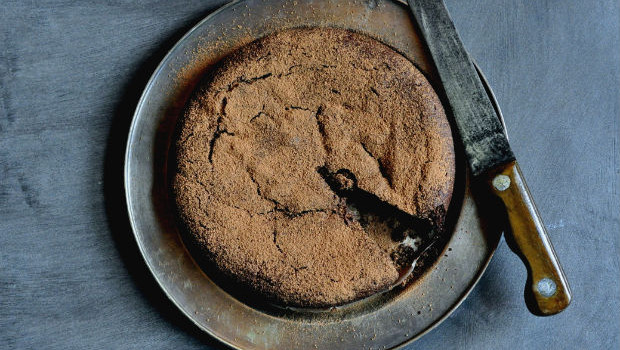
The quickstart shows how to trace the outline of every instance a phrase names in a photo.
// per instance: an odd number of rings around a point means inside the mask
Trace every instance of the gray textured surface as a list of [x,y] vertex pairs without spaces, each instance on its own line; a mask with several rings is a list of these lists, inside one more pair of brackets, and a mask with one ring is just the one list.
[[[74,349],[91,348],[137,349],[204,348],[215,343],[195,330],[160,293],[142,264],[128,231],[122,205],[121,178],[122,152],[131,113],[146,80],[164,54],[182,34],[222,1],[102,1],[95,3],[72,1],[4,1],[0,7],[0,348],[33,348]],[[487,76],[504,111],[513,146],[574,290],[573,306],[560,315],[542,319],[529,314],[521,300],[525,270],[503,242],[484,277],[466,302],[443,324],[410,347],[429,349],[581,349],[617,349],[620,345],[620,213],[619,206],[620,5],[615,1],[577,1],[451,0],[446,2],[466,45]]]

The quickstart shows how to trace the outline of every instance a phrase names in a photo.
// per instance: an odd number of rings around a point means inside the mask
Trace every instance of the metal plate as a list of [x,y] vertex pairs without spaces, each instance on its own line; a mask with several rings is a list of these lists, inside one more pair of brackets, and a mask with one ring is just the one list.
[[[213,64],[232,50],[268,33],[286,28],[304,26],[332,26],[351,29],[374,37],[396,49],[413,61],[435,87],[440,85],[404,2],[381,0],[353,1],[323,0],[244,0],[227,4],[200,22],[175,45],[158,67],[148,83],[136,110],[130,131],[125,162],[125,187],[130,220],[138,245],[147,265],[162,288],[174,304],[201,329],[233,348],[248,349],[341,349],[380,349],[398,347],[419,337],[445,319],[464,299],[481,276],[499,242],[500,232],[480,220],[477,208],[470,193],[464,164],[460,159],[452,208],[453,230],[440,257],[415,283],[350,305],[323,312],[259,308],[236,299],[213,282],[194,261],[185,248],[178,233],[168,197],[166,174],[167,155],[171,137],[179,112],[202,74]],[[488,91],[496,107],[494,96]]]

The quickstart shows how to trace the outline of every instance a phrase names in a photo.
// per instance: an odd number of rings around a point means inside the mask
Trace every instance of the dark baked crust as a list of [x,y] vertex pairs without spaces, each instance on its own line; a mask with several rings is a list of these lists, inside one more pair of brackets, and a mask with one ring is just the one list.
[[450,128],[438,97],[423,75],[404,57],[388,47],[363,35],[340,29],[315,28],[282,31],[247,45],[223,60],[196,91],[180,121],[176,149],[176,167],[172,187],[180,218],[189,239],[223,273],[283,304],[316,307],[343,304],[371,294],[392,284],[398,277],[398,271],[385,248],[351,216],[339,195],[333,192],[319,172],[319,168],[332,173],[345,169],[355,175],[358,188],[414,216],[431,217],[439,224],[444,219],[433,214],[449,206],[454,179],[454,152]]

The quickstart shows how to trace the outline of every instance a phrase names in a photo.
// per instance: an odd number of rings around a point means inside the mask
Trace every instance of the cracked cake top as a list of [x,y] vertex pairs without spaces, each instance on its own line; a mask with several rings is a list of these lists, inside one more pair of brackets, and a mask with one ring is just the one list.
[[423,75],[403,56],[374,39],[342,29],[326,28],[305,28],[282,31],[250,43],[224,59],[203,81],[190,100],[180,121],[176,147],[176,166],[172,186],[180,218],[190,243],[224,274],[276,301],[288,305],[317,307],[344,304],[386,288],[398,279],[398,270],[387,249],[376,241],[347,202],[346,194],[335,192],[324,174],[348,174],[345,182],[412,216],[442,221],[436,213],[445,213],[452,193],[454,173],[454,152],[450,128],[438,97]]

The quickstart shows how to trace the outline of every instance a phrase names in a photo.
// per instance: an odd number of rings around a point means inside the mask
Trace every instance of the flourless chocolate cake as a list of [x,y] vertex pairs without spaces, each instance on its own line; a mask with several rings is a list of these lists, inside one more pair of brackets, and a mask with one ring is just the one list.
[[[342,29],[328,28],[302,28],[282,31],[250,43],[227,57],[211,70],[192,96],[179,123],[175,149],[176,165],[172,182],[172,190],[186,242],[237,285],[257,292],[269,299],[284,305],[314,307],[339,305],[359,299],[386,288],[399,278],[399,263],[390,232],[381,233],[371,218],[375,202],[440,227],[451,198],[454,179],[454,151],[450,127],[438,96],[421,72],[406,58],[387,46],[367,36]],[[363,209],[369,216],[361,215],[355,204],[356,197]]]

